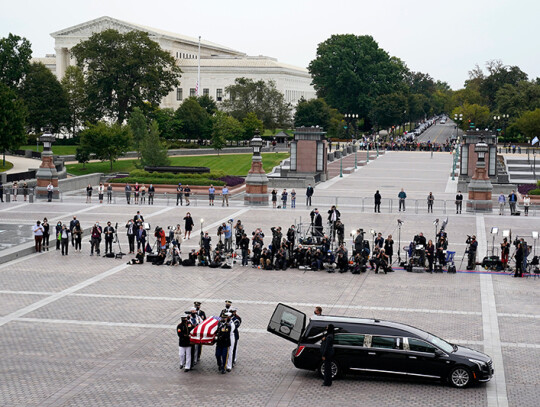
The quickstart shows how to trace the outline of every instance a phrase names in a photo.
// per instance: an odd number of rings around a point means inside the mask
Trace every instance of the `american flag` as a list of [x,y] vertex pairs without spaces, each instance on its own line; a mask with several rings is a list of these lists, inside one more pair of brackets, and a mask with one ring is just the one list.
[[212,344],[216,333],[218,324],[219,322],[219,318],[215,316],[211,316],[198,325],[191,331],[190,335],[190,339],[192,344]]
[[199,86],[199,82],[197,80],[195,90],[195,95],[198,96],[199,96],[198,90]]

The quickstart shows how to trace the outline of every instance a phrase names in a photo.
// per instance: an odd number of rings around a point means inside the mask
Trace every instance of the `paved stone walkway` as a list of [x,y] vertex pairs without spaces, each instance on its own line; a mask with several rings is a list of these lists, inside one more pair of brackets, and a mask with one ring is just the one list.
[[[82,253],[71,250],[67,258],[55,250],[28,256],[0,265],[0,370],[7,379],[0,381],[0,402],[1,406],[176,405],[197,406],[234,405],[302,406],[306,405],[383,406],[536,406],[540,397],[540,340],[538,279],[515,279],[504,273],[414,274],[400,270],[388,275],[333,274],[299,270],[267,271],[234,265],[232,270],[159,266],[127,266],[126,260],[89,256],[89,241],[85,235]],[[494,359],[495,377],[490,383],[462,391],[437,383],[350,375],[326,389],[314,372],[296,370],[289,360],[294,345],[266,332],[266,325],[277,302],[290,304],[310,315],[317,304],[322,306],[326,314],[363,316],[393,320],[417,326],[449,340],[487,353]],[[188,209],[196,221],[192,238],[181,245],[184,253],[197,246],[201,218],[216,243],[215,230],[222,221],[241,219],[249,232],[260,225],[269,244],[271,226],[280,225],[285,228],[310,215],[303,206],[293,210],[246,208],[237,203],[227,208],[200,205],[195,207],[104,205],[67,201],[63,203],[9,204],[0,207],[0,224],[27,226],[28,237],[31,224],[44,216],[68,222],[74,213],[86,228],[96,221],[119,223],[121,248],[127,252],[124,223],[138,208],[153,227],[179,224]],[[432,159],[424,153],[389,153],[347,177],[334,179],[316,190],[324,214],[328,207],[323,199],[371,193],[377,185],[385,195],[395,194],[401,185],[413,197],[423,197],[427,190],[444,197],[451,160],[445,153]],[[219,314],[225,300],[232,300],[243,320],[237,367],[228,375],[218,375],[212,347],[204,347],[201,362],[189,373],[179,372],[176,327],[180,316],[197,299],[209,316]],[[529,236],[539,219],[449,213],[448,229],[450,249],[458,252],[458,267],[468,233],[480,237],[480,258],[491,248],[491,226],[512,230],[512,236]],[[433,237],[435,216],[411,212],[374,214],[361,212],[352,205],[341,208],[346,230],[362,227],[398,237],[397,218],[404,220],[400,244],[407,244],[418,231]]]

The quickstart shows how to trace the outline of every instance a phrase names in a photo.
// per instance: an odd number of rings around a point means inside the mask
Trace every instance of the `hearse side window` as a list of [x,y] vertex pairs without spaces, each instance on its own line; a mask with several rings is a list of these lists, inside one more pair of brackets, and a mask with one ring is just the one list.
[[410,351],[429,353],[435,353],[435,349],[437,349],[432,345],[427,343],[427,342],[414,338],[408,338],[408,342]]
[[371,347],[374,348],[394,349],[398,348],[398,345],[396,341],[396,338],[391,337],[377,336],[373,336],[372,338]]
[[321,340],[323,335],[324,335],[325,330],[325,326],[313,326],[309,331],[306,335],[305,333],[304,339],[305,341],[311,343],[315,343]]
[[364,344],[364,336],[365,335],[345,333],[347,334],[336,334],[335,337],[335,343],[336,345],[340,345],[357,346],[362,347]]

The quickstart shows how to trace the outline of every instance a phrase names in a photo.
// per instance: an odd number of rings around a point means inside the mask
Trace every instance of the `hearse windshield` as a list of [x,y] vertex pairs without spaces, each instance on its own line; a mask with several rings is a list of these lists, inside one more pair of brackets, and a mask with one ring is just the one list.
[[452,353],[454,351],[454,347],[450,344],[442,339],[431,334],[429,334],[427,338],[428,341],[440,348],[444,351],[448,353]]

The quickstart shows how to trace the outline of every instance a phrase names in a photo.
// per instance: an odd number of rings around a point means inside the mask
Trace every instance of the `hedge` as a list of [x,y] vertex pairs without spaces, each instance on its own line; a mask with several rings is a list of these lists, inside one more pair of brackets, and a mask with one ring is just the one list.
[[215,186],[221,186],[225,184],[224,182],[215,179],[203,178],[187,178],[183,177],[169,178],[145,177],[133,177],[129,177],[121,178],[116,179],[116,178],[109,179],[107,182],[113,182],[128,183],[133,184],[137,181],[139,184],[172,185],[176,185],[181,182],[184,185],[189,185],[204,186],[212,184]]
[[170,179],[185,178],[196,179],[201,178],[212,179],[216,178],[221,178],[226,176],[225,172],[220,170],[207,173],[198,174],[188,173],[180,173],[176,174],[163,172],[149,172],[142,170],[134,170],[129,173],[130,178],[140,177],[153,178],[159,179],[164,178]]

